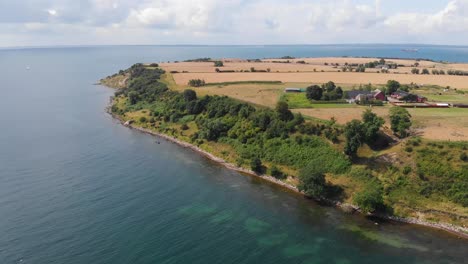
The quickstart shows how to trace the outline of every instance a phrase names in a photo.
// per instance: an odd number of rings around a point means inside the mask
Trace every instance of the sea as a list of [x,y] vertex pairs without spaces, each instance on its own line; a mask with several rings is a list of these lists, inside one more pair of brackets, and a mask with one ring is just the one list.
[[[58,264],[195,263],[377,263],[468,263],[468,242],[449,233],[419,226],[383,221],[345,213],[337,209],[320,205],[301,196],[250,176],[229,170],[190,150],[164,140],[124,127],[104,111],[114,90],[96,84],[99,79],[139,62],[156,62],[191,59],[202,57],[223,58],[266,58],[286,56],[303,57],[348,56],[418,58],[440,61],[468,62],[468,47],[456,46],[400,45],[292,45],[288,46],[101,46],[67,47],[4,48],[0,52],[0,264]],[[404,52],[403,49],[418,49],[418,52]]]

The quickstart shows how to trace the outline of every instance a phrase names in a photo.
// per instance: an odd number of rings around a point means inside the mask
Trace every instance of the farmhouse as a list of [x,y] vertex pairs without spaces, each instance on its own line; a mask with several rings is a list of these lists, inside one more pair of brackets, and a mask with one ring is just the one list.
[[408,92],[402,91],[399,91],[395,92],[391,94],[391,98],[397,99],[398,100],[402,100],[410,95]]
[[375,91],[355,90],[347,91],[347,101],[350,103],[373,100],[384,101],[385,101],[386,97],[384,93],[381,90],[377,89]]

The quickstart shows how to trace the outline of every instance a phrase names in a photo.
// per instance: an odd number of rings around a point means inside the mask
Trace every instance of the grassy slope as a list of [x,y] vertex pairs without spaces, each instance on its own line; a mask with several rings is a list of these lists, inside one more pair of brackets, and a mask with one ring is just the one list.
[[[435,193],[425,196],[420,193],[422,181],[417,171],[416,161],[426,161],[418,156],[418,150],[433,147],[433,142],[423,141],[410,152],[405,150],[404,143],[382,151],[374,151],[364,146],[360,152],[359,166],[368,166],[373,167],[375,174],[383,182],[386,193],[385,199],[387,203],[391,204],[396,215],[417,217],[421,215],[420,212],[424,212],[424,219],[432,221],[440,221],[463,225],[468,225],[468,209],[450,201],[445,197]],[[190,136],[198,131],[196,124],[192,121],[187,123],[189,130],[180,130],[181,123],[163,123],[159,122],[154,126],[149,126],[147,122],[142,123],[138,121],[141,116],[151,119],[148,109],[141,109],[124,114],[123,118],[135,120],[137,125],[170,135],[190,143]],[[346,202],[352,202],[354,194],[363,188],[366,183],[359,179],[346,175],[327,175],[328,181],[343,188],[344,192],[342,199]],[[234,164],[239,160],[239,155],[231,145],[217,142],[205,142],[198,146]],[[461,143],[445,149],[444,155],[452,157],[447,163],[460,167],[463,163],[454,160],[468,147],[468,143]],[[297,169],[281,166],[282,170],[291,176],[284,180],[291,184],[297,185]],[[180,91],[186,88],[177,86],[170,74],[164,74],[161,79],[171,89]],[[126,98],[116,98],[116,105],[123,109],[128,106]],[[402,172],[404,167],[411,167],[411,171],[405,175]],[[433,181],[438,181],[437,177],[431,176]],[[338,144],[335,148],[342,149],[342,145]],[[389,171],[388,166],[392,167]]]

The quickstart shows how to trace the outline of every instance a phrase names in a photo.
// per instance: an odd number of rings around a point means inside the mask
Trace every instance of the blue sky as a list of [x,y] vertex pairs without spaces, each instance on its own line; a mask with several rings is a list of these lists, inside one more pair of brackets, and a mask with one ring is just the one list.
[[68,0],[24,0],[18,1],[0,0],[0,46],[87,45],[126,44],[303,44],[354,43],[414,43],[437,44],[468,45],[468,0],[274,0]]

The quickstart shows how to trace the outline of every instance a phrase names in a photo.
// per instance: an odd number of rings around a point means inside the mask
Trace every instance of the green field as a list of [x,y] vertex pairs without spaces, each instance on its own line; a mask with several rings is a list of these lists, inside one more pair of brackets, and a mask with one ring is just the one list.
[[325,102],[318,103],[314,103],[307,99],[305,93],[285,93],[281,96],[280,100],[287,102],[290,108],[293,109],[316,108],[353,108],[358,107],[354,104],[350,104],[345,102],[343,103],[323,103]]

